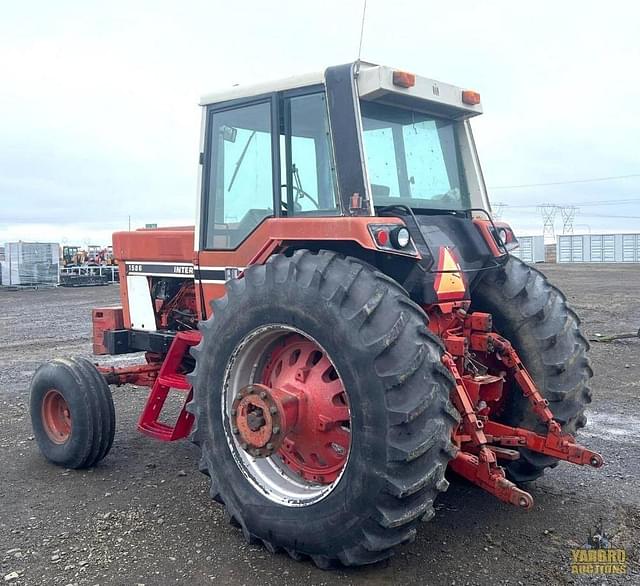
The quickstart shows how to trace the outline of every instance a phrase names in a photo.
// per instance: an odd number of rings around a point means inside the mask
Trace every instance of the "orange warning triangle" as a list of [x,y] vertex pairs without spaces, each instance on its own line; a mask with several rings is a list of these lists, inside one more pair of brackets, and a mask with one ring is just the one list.
[[448,247],[441,247],[440,252],[438,266],[438,271],[442,271],[437,276],[434,286],[435,291],[439,301],[449,301],[463,299],[465,296],[466,288],[463,276],[459,265]]

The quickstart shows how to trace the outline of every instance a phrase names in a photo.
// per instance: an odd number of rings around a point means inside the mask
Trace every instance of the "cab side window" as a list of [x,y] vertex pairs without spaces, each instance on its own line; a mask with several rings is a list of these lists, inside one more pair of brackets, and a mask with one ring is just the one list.
[[339,206],[336,198],[335,175],[329,130],[325,92],[319,92],[310,94],[284,98],[284,135],[280,137],[281,149],[282,206],[287,216],[306,215],[330,215],[339,213]]
[[266,218],[273,215],[273,180],[271,126],[271,102],[265,102],[209,113],[209,135],[208,188],[205,193],[206,235],[204,244],[206,249],[234,249]]

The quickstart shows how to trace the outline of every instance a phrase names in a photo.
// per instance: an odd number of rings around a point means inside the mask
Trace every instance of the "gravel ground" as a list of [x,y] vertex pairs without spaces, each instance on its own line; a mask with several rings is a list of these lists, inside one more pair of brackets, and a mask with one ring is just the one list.
[[[11,584],[164,585],[174,583],[211,584],[486,584],[640,584],[640,361],[638,340],[594,344],[591,353],[594,369],[594,400],[588,410],[590,423],[580,440],[603,454],[607,464],[600,471],[562,464],[529,487],[537,504],[528,514],[501,503],[474,486],[456,480],[438,502],[436,518],[422,527],[415,542],[401,549],[390,561],[367,568],[328,572],[245,543],[239,531],[226,523],[222,508],[207,497],[207,479],[196,470],[196,448],[186,442],[162,444],[138,433],[134,425],[145,399],[145,390],[127,386],[113,389],[118,419],[115,443],[109,457],[91,471],[69,471],[50,465],[39,455],[31,434],[28,413],[28,384],[40,362],[58,356],[90,355],[90,308],[118,302],[117,286],[79,289],[0,291],[0,578]],[[640,326],[640,266],[551,266],[542,268],[566,293],[589,335],[632,331]],[[570,573],[570,549],[584,544],[591,528],[601,519],[615,546],[628,549],[628,575],[576,580]]]

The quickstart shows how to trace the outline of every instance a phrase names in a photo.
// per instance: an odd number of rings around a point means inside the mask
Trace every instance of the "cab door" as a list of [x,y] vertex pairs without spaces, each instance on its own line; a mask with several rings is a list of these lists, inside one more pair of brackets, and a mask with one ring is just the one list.
[[273,132],[278,116],[278,104],[275,94],[252,100],[210,106],[207,112],[200,217],[199,247],[196,257],[195,277],[201,288],[200,300],[202,317],[209,314],[208,300],[224,295],[224,283],[238,274],[258,252],[258,246],[246,240],[266,219],[279,215],[279,206],[275,205],[279,198],[280,170],[278,140],[278,132]]

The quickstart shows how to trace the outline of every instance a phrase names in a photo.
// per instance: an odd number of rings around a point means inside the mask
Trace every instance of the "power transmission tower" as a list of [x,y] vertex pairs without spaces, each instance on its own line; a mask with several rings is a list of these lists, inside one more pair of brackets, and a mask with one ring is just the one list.
[[554,223],[558,208],[555,204],[545,203],[537,206],[537,211],[541,214],[543,221],[543,235],[546,239],[547,235],[551,239],[555,241],[555,230]]
[[501,220],[504,210],[507,206],[507,204],[500,202],[499,202],[492,205],[492,216],[495,222]]
[[563,223],[563,234],[574,234],[573,223],[575,217],[579,210],[576,206],[562,206],[560,210]]

